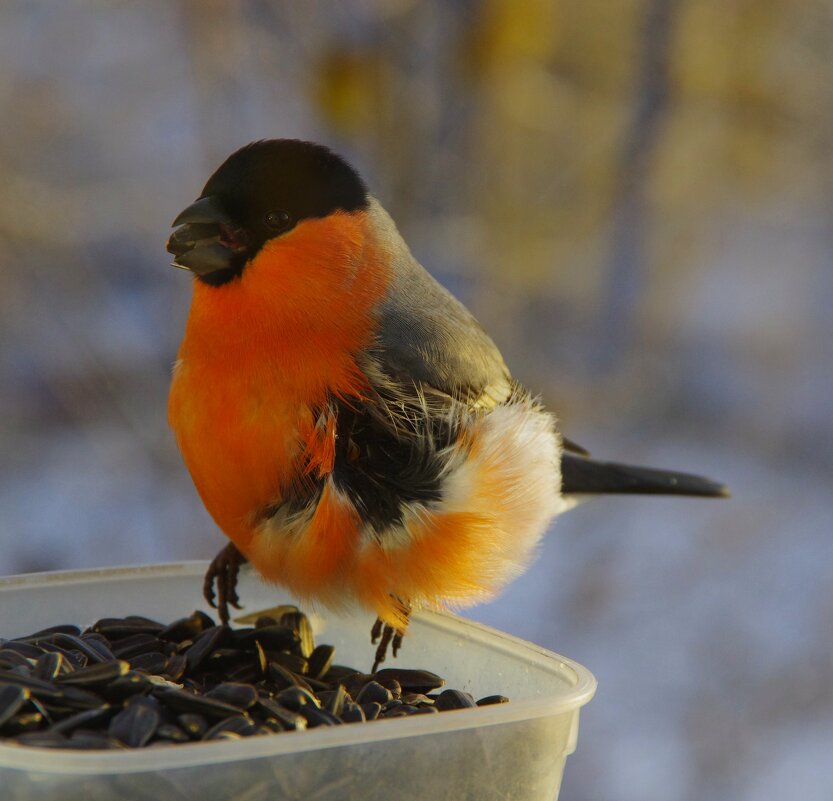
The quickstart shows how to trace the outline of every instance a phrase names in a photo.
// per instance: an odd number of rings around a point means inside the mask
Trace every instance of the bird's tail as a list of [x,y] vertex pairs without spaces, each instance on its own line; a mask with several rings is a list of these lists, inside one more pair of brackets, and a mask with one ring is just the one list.
[[561,459],[562,491],[563,495],[631,494],[675,495],[705,497],[729,497],[729,490],[723,485],[703,477],[690,474],[593,460],[582,455],[564,452]]

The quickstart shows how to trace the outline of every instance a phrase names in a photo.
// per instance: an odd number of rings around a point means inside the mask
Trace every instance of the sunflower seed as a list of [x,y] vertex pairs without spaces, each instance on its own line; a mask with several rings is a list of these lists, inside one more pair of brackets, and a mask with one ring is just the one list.
[[55,652],[44,652],[38,659],[33,670],[33,677],[50,681],[58,676],[64,666],[64,660],[62,654]]
[[7,648],[4,648],[0,650],[0,668],[7,669],[24,668],[26,672],[30,672],[33,668],[32,659],[24,656],[18,652]]
[[[141,747],[149,743],[172,744],[196,740],[221,740],[421,714],[476,706],[470,694],[455,690],[433,693],[446,684],[442,678],[426,670],[388,668],[371,675],[334,662],[334,647],[323,644],[315,647],[309,618],[293,606],[262,611],[244,620],[252,626],[234,630],[198,611],[167,626],[144,617],[104,618],[82,633],[77,626],[55,626],[16,640],[0,640],[0,731],[25,746],[78,749],[116,749]],[[505,696],[495,695],[479,699],[480,706],[507,702]]]
[[238,714],[224,719],[215,724],[206,731],[202,739],[207,740],[222,739],[223,735],[230,733],[242,736],[248,736],[254,733],[257,727],[253,723],[251,719],[243,715]]
[[291,628],[283,625],[275,624],[252,629],[239,639],[243,646],[252,646],[256,642],[260,643],[264,650],[277,652],[298,648],[300,641],[298,633]]
[[89,726],[107,720],[112,716],[113,711],[109,704],[96,709],[86,710],[75,713],[52,725],[48,731],[58,734],[63,734],[70,733],[76,729]]
[[14,717],[30,697],[30,693],[27,688],[16,685],[8,684],[4,685],[0,685],[0,728]]
[[329,698],[324,706],[325,709],[336,717],[340,717],[342,713],[345,701],[351,700],[343,686],[344,685],[338,685],[337,689],[331,693]]
[[69,634],[77,636],[81,634],[81,630],[78,626],[70,624],[62,624],[42,629],[32,634],[22,638],[17,639],[18,642],[28,642],[44,638],[57,633]]
[[201,612],[195,611],[192,615],[177,620],[162,629],[156,634],[160,639],[165,640],[180,642],[187,640],[194,640],[204,631],[217,625],[209,616]]
[[359,705],[364,715],[366,721],[371,721],[377,719],[381,713],[382,705],[375,701],[373,702],[363,703]]
[[476,706],[472,696],[470,694],[457,690],[449,689],[441,692],[436,701],[435,706],[439,711],[454,709],[471,708]]
[[330,726],[337,725],[341,725],[342,721],[328,710],[309,705],[305,705],[300,707],[298,711],[306,720],[309,728],[313,728],[323,725]]
[[163,648],[163,641],[157,636],[151,634],[139,633],[122,639],[113,644],[112,651],[115,657],[123,659],[128,659],[133,656],[138,654],[152,652],[162,652]]
[[377,671],[374,677],[378,682],[385,679],[395,679],[404,691],[419,693],[428,693],[445,685],[445,680],[436,674],[426,670],[395,668],[387,668]]
[[114,661],[96,663],[69,673],[58,676],[56,680],[60,685],[70,685],[83,687],[105,685],[120,677],[126,675],[130,668],[128,661],[118,660]]
[[205,697],[219,700],[229,704],[242,710],[248,709],[255,704],[258,699],[258,691],[253,685],[249,684],[227,682],[222,684],[218,685],[207,693]]
[[203,631],[197,638],[192,645],[186,652],[187,666],[189,671],[192,671],[199,666],[204,660],[230,636],[230,629],[226,626],[214,626]]
[[29,659],[37,659],[44,653],[44,649],[39,646],[29,642],[10,640],[2,642],[2,650],[9,650]]
[[284,689],[275,696],[275,700],[283,706],[293,711],[299,712],[302,707],[311,705],[317,707],[320,705],[318,699],[311,693],[300,687],[295,686]]
[[200,714],[190,713],[184,713],[177,716],[177,721],[188,736],[192,739],[196,740],[201,739],[208,728],[208,724],[206,718]]
[[180,743],[190,741],[190,737],[183,729],[176,725],[171,723],[162,723],[156,728],[155,736],[157,739]]
[[222,701],[201,696],[182,690],[171,688],[161,688],[153,691],[154,695],[167,706],[177,713],[197,713],[213,719],[220,719],[239,713],[239,709],[232,705]]
[[357,703],[377,702],[384,705],[393,700],[393,696],[391,692],[374,680],[367,683],[364,686],[355,698]]
[[344,723],[365,722],[366,718],[363,710],[361,706],[352,701],[346,700],[343,705],[340,717]]
[[476,701],[477,707],[484,706],[509,703],[509,699],[505,696],[501,695],[490,695],[482,698]]
[[143,699],[138,699],[142,702],[132,703],[113,717],[108,727],[108,735],[131,748],[143,747],[153,736],[160,721],[159,711]]
[[158,635],[166,627],[162,624],[140,616],[130,616],[125,618],[104,618],[98,621],[91,627],[91,631],[102,634],[112,642],[122,638],[141,633]]
[[151,652],[136,655],[130,658],[130,667],[134,670],[143,671],[149,674],[157,674],[163,672],[167,664],[167,659],[162,653],[156,652]]
[[277,722],[282,730],[302,730],[307,728],[307,723],[305,718],[296,712],[285,707],[276,701],[266,698],[262,698],[257,702],[258,710],[263,710],[269,717]]
[[299,640],[300,654],[305,658],[309,658],[315,647],[313,630],[308,617],[302,612],[296,610],[287,612],[282,615],[279,620],[280,624],[289,628],[295,632]]
[[334,659],[335,649],[332,645],[322,644],[316,647],[309,656],[308,665],[308,675],[316,679],[322,679],[328,672]]

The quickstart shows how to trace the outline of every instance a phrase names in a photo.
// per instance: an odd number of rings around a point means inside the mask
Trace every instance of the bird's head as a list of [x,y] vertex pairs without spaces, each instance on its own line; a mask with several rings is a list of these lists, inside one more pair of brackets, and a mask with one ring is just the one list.
[[167,250],[174,255],[173,265],[193,272],[201,282],[213,286],[221,286],[240,277],[266,244],[287,236],[306,221],[325,218],[338,211],[350,213],[367,209],[369,202],[368,192],[360,176],[342,159],[323,146],[298,140],[280,139],[255,142],[235,152],[210,177],[198,199],[179,214],[173,223],[175,230],[167,242]]

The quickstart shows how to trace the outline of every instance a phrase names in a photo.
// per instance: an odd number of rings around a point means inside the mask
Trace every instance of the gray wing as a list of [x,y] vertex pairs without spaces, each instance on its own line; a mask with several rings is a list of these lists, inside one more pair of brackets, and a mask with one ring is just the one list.
[[398,264],[393,285],[379,309],[380,323],[378,334],[379,359],[383,370],[398,382],[415,382],[420,389],[434,389],[458,400],[487,407],[503,402],[510,396],[513,386],[509,371],[497,347],[470,312],[409,255]]

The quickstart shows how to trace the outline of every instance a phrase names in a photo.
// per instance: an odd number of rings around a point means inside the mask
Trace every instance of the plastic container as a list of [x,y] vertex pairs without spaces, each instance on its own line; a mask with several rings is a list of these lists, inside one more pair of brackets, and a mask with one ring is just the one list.
[[[566,758],[575,749],[580,707],[593,697],[597,681],[583,666],[513,637],[448,614],[417,613],[395,664],[430,669],[446,678],[448,686],[470,692],[477,698],[498,692],[512,698],[509,704],[230,741],[153,747],[131,751],[65,751],[0,744],[0,797],[5,801],[54,799],[88,801],[174,801],[278,801],[284,799],[315,801],[438,799],[501,799],[556,799]],[[202,562],[144,567],[35,574],[0,579],[0,637],[17,637],[56,623],[88,624],[101,617],[140,614],[167,622],[206,606],[201,597],[201,580],[207,565]],[[336,645],[336,662],[369,670],[373,651],[368,639],[372,615],[361,613],[338,617],[328,614],[311,616],[318,641]],[[243,571],[239,593],[248,613],[293,600],[288,595]]]

